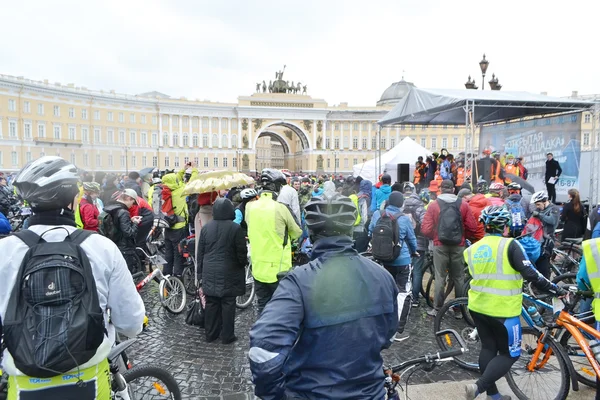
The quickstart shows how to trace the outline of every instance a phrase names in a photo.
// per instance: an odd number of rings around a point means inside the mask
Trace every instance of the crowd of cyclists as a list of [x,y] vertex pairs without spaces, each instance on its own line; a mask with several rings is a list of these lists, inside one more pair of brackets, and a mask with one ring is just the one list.
[[[550,282],[550,262],[560,220],[566,224],[562,235],[592,235],[596,230],[598,207],[591,209],[589,219],[576,190],[569,191],[570,201],[561,208],[550,202],[546,191],[535,192],[527,201],[518,182],[478,181],[443,179],[436,185],[424,187],[421,175],[412,182],[392,182],[390,175],[383,173],[375,184],[360,177],[294,175],[274,169],[263,169],[254,185],[188,196],[184,194],[185,183],[199,174],[196,166],[189,164],[179,171],[132,172],[126,176],[81,177],[75,166],[58,157],[43,157],[28,164],[12,180],[10,190],[6,179],[0,181],[0,196],[9,196],[10,208],[19,203],[33,209],[26,227],[40,240],[35,245],[18,233],[0,241],[0,251],[7,261],[0,271],[0,293],[11,293],[40,243],[73,242],[83,253],[78,257],[89,262],[95,283],[97,305],[103,317],[105,331],[99,343],[62,343],[70,352],[54,350],[44,335],[26,346],[15,347],[12,313],[25,303],[35,310],[39,294],[58,297],[56,302],[73,304],[73,297],[83,291],[80,281],[65,278],[65,269],[82,268],[84,261],[68,268],[62,263],[45,263],[36,270],[48,271],[31,281],[34,300],[0,296],[0,316],[9,339],[2,365],[10,377],[11,399],[44,389],[50,398],[67,398],[64,393],[77,393],[78,381],[48,379],[33,383],[26,371],[46,371],[37,377],[64,375],[73,369],[52,369],[48,354],[35,360],[36,369],[27,369],[27,349],[45,346],[76,362],[76,366],[96,386],[95,396],[73,398],[106,399],[106,358],[116,331],[132,337],[141,331],[145,310],[130,276],[144,268],[135,247],[143,246],[159,214],[164,222],[164,274],[180,275],[184,266],[178,244],[192,232],[196,235],[197,272],[206,296],[205,333],[207,341],[235,342],[235,298],[245,290],[244,268],[250,255],[256,290],[259,317],[251,331],[249,358],[256,395],[263,399],[294,398],[377,398],[383,395],[381,350],[408,338],[411,309],[424,306],[419,297],[426,254],[432,252],[436,279],[433,307],[426,313],[434,317],[445,301],[446,277],[454,282],[455,296],[461,298],[465,279],[465,263],[472,279],[468,293],[470,311],[481,336],[480,379],[465,388],[465,398],[472,399],[485,392],[493,400],[511,398],[498,392],[495,384],[519,357],[521,294],[524,279],[531,281],[538,290],[564,297],[566,291]],[[598,241],[594,238],[585,243],[579,279],[600,296]],[[81,329],[82,322],[71,319],[67,326],[52,319],[53,306],[44,303],[44,313],[24,313],[32,322],[41,317],[47,333]],[[309,263],[293,267],[292,249],[297,241],[313,244]],[[79,238],[78,229],[100,233]],[[72,351],[87,353],[89,357],[67,355]],[[600,320],[596,301],[591,306]],[[435,166],[441,170],[448,156]]]

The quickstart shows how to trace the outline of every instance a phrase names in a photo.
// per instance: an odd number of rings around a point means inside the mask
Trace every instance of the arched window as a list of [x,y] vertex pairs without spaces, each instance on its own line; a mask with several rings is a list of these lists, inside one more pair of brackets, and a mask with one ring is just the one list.
[[189,134],[185,133],[183,135],[183,145],[184,147],[188,147],[189,146],[188,139],[188,135]]
[[221,146],[223,147],[227,147],[228,145],[228,138],[226,134],[223,134],[222,137]]
[[237,148],[237,136],[238,135],[234,134],[231,136],[231,140],[232,146],[233,148]]
[[212,147],[218,147],[218,136],[217,134],[213,134],[212,137]]
[[178,134],[176,133],[174,133],[173,136],[173,145],[175,146],[179,146],[178,138]]
[[208,146],[208,134],[203,134],[202,137],[202,146],[205,148],[209,147]]
[[193,134],[193,147],[195,148],[199,147],[199,139],[197,134]]
[[165,132],[163,135],[163,146],[168,146],[169,142],[169,137],[168,133]]

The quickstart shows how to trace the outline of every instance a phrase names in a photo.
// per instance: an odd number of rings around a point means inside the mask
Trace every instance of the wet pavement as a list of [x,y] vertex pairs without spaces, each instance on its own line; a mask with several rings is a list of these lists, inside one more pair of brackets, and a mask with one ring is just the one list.
[[[150,284],[143,290],[142,294],[150,321],[149,326],[137,339],[136,343],[128,353],[134,364],[151,364],[163,367],[173,374],[180,386],[184,399],[220,399],[237,400],[253,398],[253,388],[247,356],[249,348],[249,331],[257,316],[256,307],[251,307],[245,310],[237,310],[235,331],[239,341],[225,346],[219,342],[208,343],[204,342],[204,330],[185,324],[185,311],[179,315],[170,314],[159,304],[157,284]],[[426,315],[426,306],[411,309],[411,318],[407,329],[411,337],[403,342],[393,344],[391,348],[383,352],[385,364],[393,364],[431,352],[438,352],[433,333],[433,318]],[[467,372],[449,361],[428,373],[421,371],[414,373],[410,379],[410,384],[416,384],[473,379],[477,375]]]

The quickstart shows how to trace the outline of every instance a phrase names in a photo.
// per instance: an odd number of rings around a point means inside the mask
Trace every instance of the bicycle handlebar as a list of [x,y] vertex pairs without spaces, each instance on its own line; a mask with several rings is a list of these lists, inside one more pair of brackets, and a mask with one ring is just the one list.
[[441,361],[450,358],[464,354],[467,350],[464,348],[459,348],[461,349],[450,350],[431,354],[427,354],[412,360],[408,360],[390,368],[394,374],[410,366],[423,363],[429,363],[437,361]]

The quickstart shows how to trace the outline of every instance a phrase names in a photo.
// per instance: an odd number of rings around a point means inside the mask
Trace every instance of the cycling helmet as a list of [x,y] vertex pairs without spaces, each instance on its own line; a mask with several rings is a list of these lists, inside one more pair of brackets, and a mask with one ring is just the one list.
[[152,180],[152,184],[154,185],[162,183],[162,179],[158,177],[153,177]]
[[485,226],[487,230],[503,231],[506,225],[510,224],[511,217],[510,213],[505,207],[501,206],[486,206],[482,211],[479,219]]
[[512,193],[513,192],[520,192],[522,188],[520,184],[515,182],[511,182],[507,187],[508,191]]
[[428,189],[422,189],[419,195],[420,198],[422,202],[426,203],[424,204],[429,204],[430,200],[430,193]]
[[503,189],[504,189],[504,185],[500,183],[496,182],[493,182],[489,187],[489,191],[490,193],[500,195]]
[[270,191],[279,192],[281,186],[287,183],[286,177],[280,170],[268,168],[262,170],[260,178],[264,189]]
[[79,192],[78,184],[79,180],[76,167],[62,158],[55,156],[44,156],[27,164],[19,173],[15,179],[14,184],[18,195],[23,199],[29,203],[34,211],[56,210],[66,207],[73,202],[75,197]]
[[532,195],[530,203],[533,204],[534,204],[538,202],[544,202],[548,200],[548,195],[546,191],[542,190],[535,193]]
[[525,252],[530,262],[535,263],[541,255],[541,246],[540,242],[530,235],[528,235],[518,239],[518,241]]
[[410,182],[404,182],[403,185],[402,192],[405,193],[414,193],[416,190],[416,188],[414,184]]
[[241,191],[240,196],[242,200],[245,200],[257,197],[258,195],[257,191],[255,189],[251,188],[246,188]]
[[487,181],[483,180],[481,180],[477,182],[477,186],[476,191],[477,189],[477,193],[483,194],[487,194],[488,192],[488,185]]
[[85,182],[84,181],[83,186],[84,191],[94,192],[96,193],[100,193],[100,184],[96,182]]
[[326,195],[314,197],[305,205],[305,221],[311,235],[328,236],[347,235],[351,235],[357,218],[357,210],[354,204],[350,198],[336,194],[330,196]]

